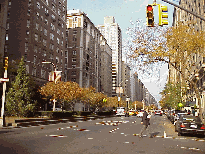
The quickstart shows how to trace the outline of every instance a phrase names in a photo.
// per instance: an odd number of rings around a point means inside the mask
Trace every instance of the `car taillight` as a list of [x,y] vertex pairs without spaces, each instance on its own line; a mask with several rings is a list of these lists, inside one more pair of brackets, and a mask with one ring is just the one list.
[[174,112],[173,115],[175,115]]
[[182,124],[179,126],[183,128],[184,127],[186,126],[182,123]]
[[117,114],[117,111],[116,112]]
[[156,115],[156,112],[155,113]]
[[125,114],[125,111],[124,112]]
[[205,129],[205,126],[204,123],[200,129]]

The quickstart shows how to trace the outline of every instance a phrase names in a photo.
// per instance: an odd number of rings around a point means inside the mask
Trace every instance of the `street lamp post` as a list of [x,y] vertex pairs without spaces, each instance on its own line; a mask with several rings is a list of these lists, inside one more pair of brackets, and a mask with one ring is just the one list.
[[[42,61],[44,62],[41,63],[46,64],[52,64],[54,68],[54,71],[57,71],[56,66],[53,62]],[[54,97],[53,101],[54,105],[53,103],[53,111],[55,111],[55,103],[57,102]],[[56,83],[54,79],[55,85]]]

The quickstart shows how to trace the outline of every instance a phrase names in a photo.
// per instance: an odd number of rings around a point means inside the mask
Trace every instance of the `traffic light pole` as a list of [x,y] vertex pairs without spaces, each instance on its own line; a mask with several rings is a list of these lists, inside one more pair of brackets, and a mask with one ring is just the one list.
[[3,83],[3,87],[2,102],[1,114],[2,122],[2,126],[5,127],[6,126],[5,117],[5,111],[4,113],[5,107],[5,100],[6,94],[5,96],[6,90],[6,82],[8,82],[7,75],[8,61],[8,57],[5,57],[5,65],[4,69],[5,67],[4,78],[2,79],[0,79]]
[[197,14],[182,7],[167,0],[161,0],[168,3],[176,7],[180,8],[180,9],[185,11],[199,18],[200,18],[200,19],[205,21],[205,18],[201,17],[203,16],[197,15]]

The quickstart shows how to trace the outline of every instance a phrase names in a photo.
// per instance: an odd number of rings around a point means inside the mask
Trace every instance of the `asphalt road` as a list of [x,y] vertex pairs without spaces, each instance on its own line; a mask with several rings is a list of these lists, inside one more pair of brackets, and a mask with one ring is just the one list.
[[[205,142],[204,138],[200,138],[188,136],[182,136],[178,137],[174,131],[168,119],[164,116],[152,116],[148,130],[144,134],[144,138],[139,138],[138,135],[142,127],[140,123],[141,119],[133,116],[129,117],[115,117],[92,120],[45,125],[30,127],[4,129],[0,129],[0,154],[70,154],[68,153],[77,154],[106,154],[104,153],[113,154],[141,153],[154,154],[154,153],[161,154],[180,154],[184,153],[188,154],[205,153]],[[154,136],[154,138],[150,138],[146,135],[151,132]]]

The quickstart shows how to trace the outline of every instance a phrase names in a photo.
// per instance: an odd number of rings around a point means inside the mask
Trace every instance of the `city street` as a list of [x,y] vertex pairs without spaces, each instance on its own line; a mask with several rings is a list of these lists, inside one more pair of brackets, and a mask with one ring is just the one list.
[[[143,138],[139,138],[137,135],[140,131],[142,126],[140,123],[141,119],[134,116],[128,117],[115,117],[84,121],[62,123],[58,124],[43,125],[32,127],[13,128],[0,130],[0,154],[13,153],[25,154],[36,153],[51,153],[49,154],[58,153],[73,153],[77,154],[84,153],[124,153],[173,153],[204,153],[205,149],[205,143],[204,138],[191,137],[187,136],[177,136],[172,127],[169,127],[171,124],[165,116],[152,116],[148,131],[154,135],[154,138],[149,138],[146,131]],[[166,134],[164,137],[164,130]]]

